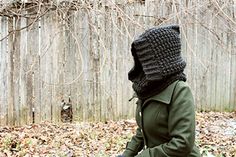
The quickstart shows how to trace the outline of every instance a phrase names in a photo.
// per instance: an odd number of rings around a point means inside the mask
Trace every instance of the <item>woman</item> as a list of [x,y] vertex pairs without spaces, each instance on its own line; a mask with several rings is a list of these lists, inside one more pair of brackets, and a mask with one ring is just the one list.
[[181,46],[179,25],[170,26],[148,29],[142,34],[132,43],[131,50],[134,61],[134,66],[128,74],[128,79],[133,82],[133,87],[138,99],[136,113],[136,119],[138,127],[136,133],[128,143],[124,152],[121,156],[126,157],[200,157],[199,151],[195,144],[195,116],[193,96],[189,87],[186,83],[186,76],[183,72],[186,66],[186,62],[181,58]]

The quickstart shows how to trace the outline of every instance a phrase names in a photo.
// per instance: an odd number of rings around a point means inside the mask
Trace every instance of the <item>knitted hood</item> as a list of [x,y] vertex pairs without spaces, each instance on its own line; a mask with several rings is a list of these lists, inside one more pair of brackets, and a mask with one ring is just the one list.
[[135,40],[133,42],[131,47],[131,51],[134,59],[134,67],[129,71],[128,75],[131,82],[138,74],[139,76],[140,71],[143,71],[147,80],[152,81],[161,80],[171,75],[176,74],[183,72],[184,68],[186,67],[186,63],[181,56],[181,49],[180,32],[178,24],[169,26],[148,29]]

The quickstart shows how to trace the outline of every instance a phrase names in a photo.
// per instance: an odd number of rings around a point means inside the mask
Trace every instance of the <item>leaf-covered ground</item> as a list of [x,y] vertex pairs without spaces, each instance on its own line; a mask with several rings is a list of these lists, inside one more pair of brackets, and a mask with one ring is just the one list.
[[[112,121],[109,121],[105,123],[84,123],[62,124],[58,125],[46,122],[39,124],[34,124],[21,127],[0,127],[0,157],[12,156],[19,157],[39,157],[43,156],[64,157],[69,157],[73,156],[78,157],[106,157],[115,156],[123,151],[126,143],[132,136],[135,133],[136,125],[134,120],[125,120],[116,122]],[[236,156],[236,113],[220,113],[211,112],[207,113],[197,113],[196,117],[197,119],[197,143],[200,147],[202,156],[216,156],[225,157]]]

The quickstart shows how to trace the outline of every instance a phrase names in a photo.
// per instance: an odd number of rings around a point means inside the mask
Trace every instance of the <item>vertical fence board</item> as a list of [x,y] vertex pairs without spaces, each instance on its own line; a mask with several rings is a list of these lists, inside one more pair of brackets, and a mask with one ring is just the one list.
[[[65,60],[66,42],[65,31],[66,30],[65,21],[64,22],[62,13],[57,12],[59,13],[57,14],[56,14],[58,25],[57,29],[58,35],[57,33],[56,39],[57,40],[53,41],[57,50],[57,56],[58,54],[57,63],[58,69],[57,74],[58,79],[56,85],[57,95],[59,100],[59,104],[55,104],[56,106],[59,105],[61,106],[62,104],[62,100],[67,101],[68,97],[68,95],[66,98],[66,92],[64,92],[65,80],[64,81],[65,76],[64,72]],[[60,116],[57,118],[61,118],[60,114],[60,110],[59,109],[57,114]],[[60,119],[59,120],[60,122]]]
[[[20,80],[19,84],[20,88],[19,90],[20,100],[19,108],[20,120],[19,120],[21,125],[25,124],[26,121],[27,123],[27,112],[23,111],[26,109],[27,104],[27,95],[26,88],[27,90],[26,83],[26,73],[28,72],[26,59],[27,45],[27,30],[25,29],[20,32],[20,43],[19,47],[20,55],[20,74],[19,78]],[[22,17],[20,27],[24,27],[27,25],[27,21],[24,17],[23,19]]]
[[[13,112],[14,116],[14,125],[20,125],[21,117],[20,111],[21,103],[22,96],[21,98],[20,79],[20,69],[22,66],[20,63],[20,55],[21,57],[20,50],[20,43],[21,35],[20,31],[15,31],[14,35],[13,50],[13,64],[14,68],[13,72],[14,94],[13,92],[14,102]],[[14,30],[19,30],[21,27],[21,18],[17,18],[19,17],[15,18],[14,19]]]
[[[1,41],[1,55],[2,53],[1,62],[1,66],[2,72],[0,76],[1,78],[1,82],[3,83],[1,87],[2,88],[1,93],[2,97],[1,102],[1,106],[2,106],[0,111],[1,113],[1,124],[5,125],[9,122],[7,121],[8,113],[8,108],[9,98],[8,100],[9,85],[8,80],[9,82],[9,61],[8,63],[9,57],[8,45],[7,42],[8,42],[7,39],[3,39],[5,40]],[[7,36],[8,32],[8,21],[7,23],[8,18],[4,17],[2,17],[1,20],[2,23],[1,28],[2,39]]]
[[100,39],[101,34],[99,30],[99,24],[97,16],[100,14],[95,10],[100,10],[100,5],[99,3],[95,1],[93,7],[94,10],[91,15],[92,20],[92,24],[94,24],[93,29],[92,27],[94,34],[94,38],[93,36],[94,41],[92,43],[93,46],[91,47],[93,52],[93,65],[94,75],[93,77],[95,78],[94,82],[94,86],[93,88],[94,92],[93,101],[92,103],[94,116],[93,118],[94,122],[95,120],[100,121],[101,116],[100,118],[101,100],[101,79],[100,75],[101,69],[101,64],[100,64],[102,60],[100,53],[101,53],[100,44],[102,43],[101,38]]
[[41,120],[41,116],[43,108],[40,106],[42,105],[41,100],[41,85],[42,81],[40,73],[41,73],[40,68],[41,67],[40,50],[39,45],[41,45],[40,36],[41,28],[39,28],[39,22],[34,19],[28,19],[26,24],[31,26],[27,28],[27,41],[26,66],[27,70],[26,75],[26,84],[27,90],[26,88],[27,98],[26,106],[27,119],[27,123],[32,123],[33,121],[33,116],[32,111],[33,113],[33,108],[35,108],[35,122],[40,122]]
[[[125,98],[126,104],[126,108],[128,108],[128,112],[129,111],[126,116],[127,117],[128,117],[134,113],[135,113],[136,105],[135,106],[136,99],[132,99],[132,101],[127,101],[130,99],[131,99],[134,93],[134,92],[132,89],[132,85],[130,81],[128,79],[128,74],[129,70],[133,67],[134,63],[133,62],[133,58],[131,55],[131,45],[135,37],[133,37],[137,34],[135,34],[136,28],[135,30],[134,27],[135,24],[136,26],[135,28],[139,27],[138,24],[134,23],[135,22],[133,21],[129,23],[127,21],[128,29],[128,41],[126,49],[126,53],[124,55],[124,61],[126,62],[124,66],[126,67],[125,72],[124,70],[124,75],[125,75],[123,79],[124,79],[124,85],[125,89],[123,90],[127,91],[127,94]],[[134,5],[131,5],[126,8],[127,11],[125,12],[129,15],[134,15],[134,10],[135,12]],[[135,18],[135,16],[131,16],[131,17],[134,21]],[[126,35],[124,33],[123,35],[124,39]],[[128,19],[125,20],[128,21]],[[131,57],[128,57],[129,56]]]
[[[69,41],[68,43],[69,49],[67,61],[68,65],[68,75],[70,76],[68,81],[69,81],[70,92],[69,94],[71,98],[72,104],[73,113],[77,113],[76,108],[75,106],[78,101],[78,93],[79,95],[78,87],[80,86],[79,83],[81,76],[79,76],[81,68],[80,67],[80,56],[77,54],[79,54],[77,50],[79,46],[77,33],[78,31],[76,28],[77,22],[76,20],[77,12],[70,12],[69,25]],[[74,68],[75,67],[77,68]]]
[[[3,90],[4,88],[3,82],[4,78],[3,68],[4,64],[4,59],[6,58],[2,55],[6,52],[3,52],[2,48],[2,44],[0,44],[0,53],[1,51],[0,56],[0,90]],[[1,111],[3,110],[3,99],[4,97],[2,91],[0,94],[0,126],[3,125],[2,118],[3,120],[4,114],[3,116]],[[2,17],[0,17],[0,26],[3,26],[5,24],[2,24]],[[3,38],[2,31],[0,34],[0,39],[2,39]],[[3,30],[2,27],[1,28],[1,30]]]
[[[84,64],[85,61],[84,60],[82,52],[82,49],[84,49],[83,40],[84,40],[83,31],[83,19],[82,14],[83,10],[77,10],[76,14],[74,18],[75,21],[79,21],[78,22],[77,24],[74,24],[76,37],[75,52],[77,53],[78,61],[76,65],[77,65],[77,75],[79,75],[75,77],[79,80],[78,81],[76,93],[76,99],[74,104],[76,115],[77,116],[73,118],[76,120],[82,121],[84,118],[83,105],[84,99],[83,92],[85,87],[83,85],[84,83],[82,82],[86,82],[89,80],[83,80],[86,66]],[[81,81],[82,80],[84,81]]]
[[8,73],[8,97],[7,114],[7,124],[12,125],[14,124],[14,97],[14,82],[13,78],[14,64],[13,60],[14,52],[13,48],[14,40],[14,36],[13,31],[14,27],[13,22],[13,18],[8,18],[8,29],[11,33],[12,32],[9,36],[8,41],[9,42],[8,47],[9,58],[8,59],[9,66]]
[[83,71],[82,76],[82,80],[84,81],[80,81],[81,88],[80,93],[80,100],[78,103],[78,108],[80,108],[81,112],[78,112],[82,114],[78,117],[78,119],[82,118],[82,120],[85,120],[87,116],[86,109],[88,109],[88,96],[85,97],[86,94],[89,93],[88,89],[91,82],[88,77],[89,71],[88,63],[89,59],[87,56],[88,56],[88,27],[87,16],[87,12],[84,10],[79,10],[78,21],[79,19],[79,24],[78,24],[80,32],[79,37],[80,44],[80,48],[78,48],[78,51],[82,58],[81,59],[81,69]]
[[121,12],[117,14],[117,21],[116,26],[117,24],[117,29],[119,30],[116,35],[117,39],[117,47],[115,48],[116,50],[116,57],[114,58],[113,59],[116,64],[115,64],[116,66],[114,72],[116,79],[116,97],[117,111],[117,115],[119,118],[121,114],[122,115],[123,104],[122,99],[122,84],[121,80],[122,74],[122,58],[121,53],[124,53],[124,41],[122,37],[122,33],[124,32],[124,27],[123,20],[124,22],[124,17],[122,12],[124,12],[124,6],[121,4],[116,5],[118,6],[121,11]]
[[[113,25],[116,21],[112,15],[116,15],[116,11],[112,12],[110,11],[112,7],[112,1],[106,1],[105,4],[104,13],[103,11],[104,21],[104,41],[105,47],[104,58],[105,60],[103,72],[104,76],[104,85],[103,96],[105,96],[103,99],[102,103],[104,103],[103,111],[102,116],[103,119],[107,119],[105,118],[106,116],[108,120],[112,118],[112,114],[116,115],[116,113],[112,112],[111,104],[114,103],[111,101],[115,101],[116,97],[111,88],[111,84],[114,82],[111,82],[113,75],[114,77],[113,65],[111,61],[112,55],[115,53],[112,48],[112,44],[111,44],[112,42],[114,47],[116,44],[116,42],[114,42],[114,38],[112,37],[111,30],[112,28],[114,31],[116,30],[115,26],[113,29]],[[115,85],[116,84],[113,84],[113,88],[116,88]],[[117,36],[116,35],[114,32],[113,36]],[[113,107],[116,108],[116,106]]]
[[[6,120],[7,114],[8,97],[7,94],[9,89],[8,84],[8,67],[7,63],[8,59],[7,42],[7,39],[1,41],[0,46],[0,67],[0,105],[0,125],[5,125],[7,122],[7,118]],[[0,30],[1,28],[0,38],[3,39],[7,34],[7,26],[8,28],[7,18],[5,17],[0,17]]]
[[55,12],[54,11],[52,20],[51,22],[56,24],[57,25],[53,28],[54,32],[53,36],[50,40],[51,45],[52,49],[52,88],[52,92],[51,97],[52,95],[51,101],[52,99],[51,106],[51,117],[52,121],[56,123],[60,121],[60,110],[62,98],[61,95],[61,89],[59,83],[59,53],[59,47],[58,45],[60,44],[59,39],[59,35],[62,30],[60,28],[59,18],[57,12]]
[[97,15],[98,21],[98,29],[100,33],[99,38],[99,39],[100,59],[100,76],[101,74],[100,81],[100,90],[101,94],[100,103],[100,120],[105,121],[106,113],[106,108],[107,104],[106,97],[108,92],[106,82],[107,73],[109,69],[108,66],[108,61],[107,57],[110,53],[107,48],[106,39],[106,23],[110,21],[107,21],[107,17],[106,10],[107,4],[105,0],[103,0],[102,3],[100,10],[102,12]]
[[[52,100],[51,102],[52,97],[52,93],[51,90],[54,83],[54,82],[52,79],[53,70],[52,67],[52,63],[54,58],[52,58],[52,53],[53,55],[52,49],[52,44],[49,44],[52,37],[55,33],[54,32],[54,28],[56,25],[53,20],[53,15],[55,15],[51,12],[47,15],[49,16],[45,16],[39,21],[43,21],[44,23],[41,27],[41,29],[43,25],[44,27],[45,34],[42,34],[41,38],[45,45],[49,45],[48,46],[47,52],[44,53],[44,56],[41,57],[41,61],[43,66],[41,67],[42,73],[43,85],[41,91],[43,94],[44,92],[41,103],[42,101],[43,116],[42,120],[51,120],[52,104]],[[47,35],[46,33],[47,31]]]

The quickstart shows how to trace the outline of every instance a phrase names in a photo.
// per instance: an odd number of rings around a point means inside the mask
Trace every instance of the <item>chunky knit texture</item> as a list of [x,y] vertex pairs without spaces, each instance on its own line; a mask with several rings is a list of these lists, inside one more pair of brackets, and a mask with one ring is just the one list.
[[132,43],[131,50],[134,60],[134,67],[130,71],[128,75],[130,80],[133,82],[133,88],[140,99],[145,99],[152,95],[157,94],[163,90],[174,81],[179,80],[186,81],[186,77],[183,71],[186,66],[186,62],[182,59],[181,54],[181,44],[179,34],[180,34],[178,25],[172,25],[174,26],[169,26],[157,28],[152,28],[146,31],[142,34]]
[[[169,26],[157,28],[152,28],[147,30],[136,39],[132,44],[133,53],[136,53],[137,56],[134,56],[134,59],[138,59],[142,66],[144,72],[146,76],[147,80],[160,80],[173,74],[181,72],[186,67],[186,62],[182,59],[181,54],[181,44],[179,34],[180,34],[178,25],[172,25],[174,26]],[[130,73],[132,79],[132,69]],[[135,65],[133,69],[135,72]]]
[[156,81],[150,81],[146,80],[146,78],[142,72],[141,75],[133,80],[133,84],[132,86],[136,94],[139,99],[144,100],[150,97],[159,93],[169,86],[171,84],[177,80],[179,80],[186,81],[186,77],[184,73],[174,74],[164,79]]

